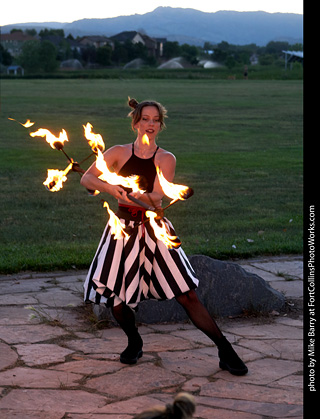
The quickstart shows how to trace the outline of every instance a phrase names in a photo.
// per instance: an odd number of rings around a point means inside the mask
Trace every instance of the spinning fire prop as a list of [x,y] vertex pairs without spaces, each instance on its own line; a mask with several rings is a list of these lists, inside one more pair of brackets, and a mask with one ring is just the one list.
[[[103,155],[105,149],[105,145],[102,136],[92,132],[92,126],[88,121],[87,125],[83,125],[84,131],[84,135],[92,151],[90,155],[83,160],[80,164],[76,162],[68,156],[64,149],[65,143],[69,141],[66,131],[63,128],[58,137],[53,134],[47,129],[41,128],[36,131],[28,133],[32,137],[45,137],[46,141],[52,148],[63,152],[69,163],[65,170],[52,169],[48,169],[47,178],[42,184],[50,191],[55,192],[60,191],[67,180],[67,176],[70,171],[78,172],[81,175],[86,172],[79,165],[94,155],[96,156],[96,167],[101,172],[100,179],[114,185],[120,185],[126,188],[130,188],[134,192],[145,193],[145,191],[139,188],[140,177],[135,175],[127,177],[120,176],[110,170],[107,165]],[[181,243],[178,237],[172,234],[163,220],[164,216],[164,210],[179,201],[187,199],[193,195],[193,190],[187,186],[175,184],[167,181],[159,167],[157,167],[157,175],[164,194],[172,201],[164,208],[155,208],[147,204],[141,200],[129,194],[127,195],[130,200],[146,210],[145,215],[145,220],[139,224],[149,222],[154,232],[155,236],[165,244],[169,248],[175,248],[179,247]],[[113,235],[116,240],[121,238],[128,239],[132,231],[122,224],[120,220],[110,208],[107,202],[103,200],[104,206],[109,214],[109,223]],[[24,124],[12,118],[7,118],[16,122],[26,128],[32,127],[35,123],[28,120]],[[143,143],[149,145],[149,139],[147,135],[143,135]],[[91,195],[96,195],[101,192],[88,190]]]

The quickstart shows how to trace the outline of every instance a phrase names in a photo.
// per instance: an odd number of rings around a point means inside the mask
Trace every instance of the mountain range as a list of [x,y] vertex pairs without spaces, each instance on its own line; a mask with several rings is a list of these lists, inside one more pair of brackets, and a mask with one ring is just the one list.
[[220,11],[213,13],[206,13],[194,9],[163,7],[158,7],[154,11],[140,15],[121,16],[112,18],[83,19],[68,23],[54,22],[32,23],[23,23],[2,26],[1,33],[9,33],[13,28],[22,29],[33,28],[38,31],[45,28],[63,29],[66,36],[71,33],[73,37],[89,35],[97,35],[112,36],[124,31],[139,31],[156,38],[165,38],[169,41],[176,41],[181,44],[185,43],[202,46],[206,41],[214,44],[224,41],[236,45],[255,44],[262,47],[271,41],[286,41],[291,44],[298,43],[303,43],[303,15],[288,13],[270,13],[259,11],[253,12]]

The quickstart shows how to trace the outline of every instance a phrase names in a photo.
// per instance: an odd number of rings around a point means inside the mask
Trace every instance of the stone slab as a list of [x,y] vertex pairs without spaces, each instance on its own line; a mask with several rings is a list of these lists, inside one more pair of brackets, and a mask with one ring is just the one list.
[[36,325],[26,325],[0,326],[0,333],[1,339],[7,343],[11,344],[28,343],[32,343],[41,342],[69,334],[66,331],[58,327],[55,327],[44,324],[38,324]]
[[108,399],[106,396],[102,396],[98,394],[88,393],[82,390],[63,390],[41,389],[13,389],[12,391],[3,397],[0,401],[0,409],[8,409],[12,412],[17,411],[24,411],[27,413],[31,411],[46,412],[50,414],[54,414],[58,417],[68,412],[85,413],[91,413],[102,407],[107,403]]
[[14,365],[18,359],[18,354],[8,345],[4,343],[0,342],[0,354],[1,352],[0,361],[0,371],[4,369]]
[[55,371],[51,371],[43,369],[36,369],[21,367],[17,367],[0,373],[0,382],[5,386],[11,386],[29,388],[64,388],[72,386],[78,386],[77,382],[82,378],[82,375],[71,372]]
[[[145,363],[134,366],[133,368],[129,366],[123,368],[110,376],[105,376],[92,379],[87,381],[86,386],[97,391],[101,394],[107,394],[112,397],[125,398],[132,397],[155,391],[159,391],[164,388],[181,385],[186,379],[180,375],[149,363]],[[124,387],[123,383],[127,383]]]
[[16,345],[16,349],[19,355],[26,365],[31,366],[38,366],[60,362],[64,362],[66,357],[74,352],[74,351],[60,346],[55,344],[23,344],[19,345]]

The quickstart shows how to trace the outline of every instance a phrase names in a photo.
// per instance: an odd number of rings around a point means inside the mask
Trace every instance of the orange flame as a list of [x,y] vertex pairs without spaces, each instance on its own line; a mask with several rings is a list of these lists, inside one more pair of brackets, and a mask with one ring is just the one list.
[[86,126],[84,125],[83,125],[85,137],[88,141],[89,145],[94,153],[98,149],[103,152],[105,148],[105,145],[102,137],[100,134],[96,134],[92,132],[92,130],[93,126],[88,122]]
[[165,224],[162,219],[159,220],[161,225],[160,227],[155,220],[157,216],[156,212],[150,211],[146,211],[145,215],[148,219],[149,217],[150,224],[153,229],[155,235],[157,239],[163,242],[169,249],[174,248],[176,248],[180,246],[180,241],[177,236],[173,236],[169,233],[167,228]]
[[17,122],[21,125],[25,127],[26,128],[28,128],[34,125],[35,122],[32,122],[28,119],[24,124],[12,118],[7,118],[10,120]]
[[122,224],[120,220],[110,208],[107,202],[105,200],[103,207],[107,208],[110,217],[108,223],[111,229],[111,234],[115,236],[114,237],[116,240],[124,238],[128,239],[129,235],[124,231],[125,226]]
[[143,144],[150,145],[149,139],[147,135],[148,134],[144,134],[142,138],[142,142]]
[[56,148],[59,149],[63,147],[65,141],[68,141],[67,132],[63,129],[60,133],[58,138],[52,134],[49,130],[41,128],[34,132],[30,133],[30,136],[33,137],[39,136],[42,137],[46,137],[46,141],[49,143],[52,148]]
[[182,200],[186,199],[182,196],[189,190],[188,186],[180,185],[172,183],[166,180],[159,168],[157,165],[157,172],[160,184],[163,191],[166,196],[172,199],[171,203],[176,201],[178,200]]
[[99,179],[103,180],[113,185],[120,185],[125,187],[130,188],[135,192],[144,192],[139,189],[139,176],[134,175],[134,176],[125,177],[117,175],[115,172],[111,172],[108,167],[101,151],[98,148],[97,151],[96,165],[97,169],[103,173],[99,177]]
[[60,190],[63,186],[63,183],[67,180],[67,176],[66,176],[68,173],[72,168],[73,163],[70,163],[65,170],[49,169],[48,170],[48,174],[47,178],[45,182],[43,182],[43,185],[47,187],[48,190],[52,192],[56,192]]

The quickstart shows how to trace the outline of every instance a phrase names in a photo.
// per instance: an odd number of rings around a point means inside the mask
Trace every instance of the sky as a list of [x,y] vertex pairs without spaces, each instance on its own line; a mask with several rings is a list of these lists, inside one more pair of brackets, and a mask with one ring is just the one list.
[[61,0],[55,0],[50,2],[46,2],[42,0],[15,0],[9,7],[7,2],[5,6],[0,7],[0,26],[9,24],[33,22],[71,22],[85,18],[107,18],[125,15],[144,14],[151,11],[160,6],[166,6],[196,9],[205,12],[216,12],[220,10],[251,11],[263,11],[271,13],[277,12],[303,14],[303,0],[210,0],[171,0],[167,1],[157,0],[133,1],[135,0],[107,0],[103,2],[100,0],[93,0],[87,1],[79,0],[75,1]]

